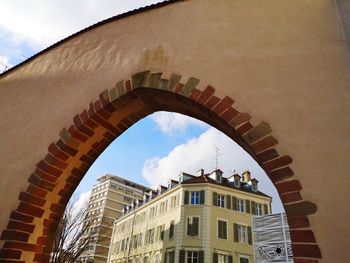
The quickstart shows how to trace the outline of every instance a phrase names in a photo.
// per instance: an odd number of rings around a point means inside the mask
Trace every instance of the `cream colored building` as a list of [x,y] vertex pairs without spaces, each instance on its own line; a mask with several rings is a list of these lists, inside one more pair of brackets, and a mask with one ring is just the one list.
[[106,262],[108,254],[110,239],[112,232],[114,219],[121,216],[123,208],[133,202],[133,201],[141,198],[145,192],[149,192],[150,189],[138,184],[114,175],[108,174],[99,178],[93,188],[90,196],[86,218],[84,224],[90,224],[86,234],[90,235],[93,231],[93,241],[88,250],[83,253],[79,259],[79,262]]
[[124,209],[124,215],[115,221],[108,259],[108,263],[139,263],[162,262],[197,263],[206,262],[229,263],[233,262],[246,263],[253,263],[252,228],[252,216],[271,213],[271,198],[258,190],[258,180],[250,178],[249,170],[241,176],[236,174],[224,179],[220,170],[216,170],[209,174],[204,174],[204,170],[199,170],[196,176],[185,173],[180,173],[179,182],[171,180],[167,187],[159,187],[155,196],[153,192],[144,196],[143,200],[134,202],[131,206]]

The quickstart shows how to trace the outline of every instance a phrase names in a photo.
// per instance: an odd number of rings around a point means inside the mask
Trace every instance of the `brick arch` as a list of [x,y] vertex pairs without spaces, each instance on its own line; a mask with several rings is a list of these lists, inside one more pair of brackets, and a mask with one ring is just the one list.
[[293,251],[296,263],[313,263],[322,257],[307,216],[317,211],[316,204],[303,199],[301,193],[302,187],[299,181],[293,178],[294,173],[290,167],[293,159],[289,156],[281,156],[275,148],[278,142],[272,135],[272,130],[268,123],[262,122],[255,126],[250,122],[251,117],[249,113],[241,112],[233,106],[234,100],[228,96],[221,98],[216,96],[214,87],[208,86],[203,90],[197,89],[199,80],[195,78],[189,78],[186,82],[181,82],[181,75],[173,74],[167,79],[162,78],[162,74],[145,71],[133,75],[130,80],[116,82],[115,87],[103,91],[95,102],[90,103],[89,108],[73,117],[73,124],[60,132],[58,141],[50,145],[46,156],[37,165],[33,173],[29,176],[27,189],[19,194],[17,209],[11,213],[7,228],[2,232],[1,239],[5,241],[0,254],[0,262],[48,262],[57,225],[72,194],[91,165],[110,143],[131,126],[139,120],[156,111],[162,110],[178,112],[201,120],[220,130],[237,143],[254,158],[265,171],[277,189],[285,209],[289,222]]

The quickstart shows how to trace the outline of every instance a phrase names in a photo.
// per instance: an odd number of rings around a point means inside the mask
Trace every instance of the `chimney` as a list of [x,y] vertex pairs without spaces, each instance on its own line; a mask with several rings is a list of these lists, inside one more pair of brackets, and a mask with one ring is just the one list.
[[196,172],[196,176],[203,176],[204,174],[204,169],[200,169]]
[[246,183],[250,181],[251,181],[251,174],[248,169],[247,171],[243,172],[242,177],[242,182]]
[[254,178],[252,180],[251,178],[252,187],[252,191],[257,192],[258,190],[258,180]]

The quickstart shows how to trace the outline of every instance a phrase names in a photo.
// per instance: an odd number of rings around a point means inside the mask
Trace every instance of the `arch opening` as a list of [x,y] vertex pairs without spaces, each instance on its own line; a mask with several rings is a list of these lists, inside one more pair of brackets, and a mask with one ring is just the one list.
[[160,73],[152,74],[148,71],[134,74],[130,80],[118,82],[114,88],[102,92],[96,102],[90,104],[88,109],[73,117],[73,125],[62,130],[58,141],[50,145],[46,157],[39,162],[35,170],[28,180],[28,188],[20,194],[18,207],[10,216],[8,228],[3,231],[1,239],[4,240],[2,258],[9,259],[26,260],[36,262],[48,262],[52,246],[52,241],[59,221],[72,194],[87,171],[97,158],[112,141],[139,120],[156,111],[166,111],[177,112],[200,120],[209,124],[224,133],[244,149],[259,164],[269,177],[278,191],[284,206],[289,222],[294,256],[296,260],[304,258],[315,259],[320,258],[321,254],[315,239],[307,216],[316,212],[316,205],[308,201],[303,200],[300,192],[302,188],[298,180],[293,179],[293,172],[289,165],[293,162],[290,156],[281,156],[275,148],[278,142],[271,134],[272,130],[268,123],[262,122],[255,126],[250,122],[251,116],[247,113],[240,112],[233,107],[234,101],[231,97],[220,98],[216,96],[214,87],[208,86],[203,91],[196,89],[199,80],[191,78],[184,84],[180,83],[180,77],[174,74],[168,79],[162,79]]

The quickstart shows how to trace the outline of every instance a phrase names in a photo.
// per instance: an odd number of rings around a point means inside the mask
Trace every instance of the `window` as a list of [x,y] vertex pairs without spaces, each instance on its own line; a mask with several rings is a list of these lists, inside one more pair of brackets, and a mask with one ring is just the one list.
[[223,239],[227,239],[227,222],[222,220],[218,220],[218,238]]
[[176,206],[177,200],[177,196],[172,196],[171,198],[170,205],[170,209],[177,207]]
[[164,225],[160,225],[159,227],[158,225],[157,232],[157,240],[162,241],[164,238]]
[[248,239],[247,226],[242,225],[238,225],[238,241],[242,243],[248,243]]
[[121,242],[121,245],[120,250],[123,251],[125,250],[125,241],[124,238]]
[[193,205],[197,205],[204,204],[205,198],[205,191],[203,190],[199,191],[184,191],[184,204],[186,205],[190,204]]
[[173,220],[171,220],[169,230],[169,239],[173,238],[174,234],[175,221]]
[[160,214],[163,214],[166,210],[166,202],[165,201],[161,203],[160,206]]
[[249,263],[249,258],[245,257],[243,257],[239,256],[239,263]]
[[166,260],[165,263],[175,263],[175,251],[169,251],[171,252],[167,252],[166,256]]
[[243,212],[247,211],[245,209],[245,200],[241,199],[237,199],[237,211]]
[[151,218],[155,216],[156,216],[157,212],[157,207],[153,206],[155,207],[150,208],[150,211],[149,218]]
[[187,220],[187,235],[192,236],[197,236],[199,233],[199,217],[188,217]]
[[143,261],[143,263],[149,263],[149,256],[144,256]]
[[225,195],[223,195],[217,194],[217,206],[220,207],[224,208],[225,206]]
[[196,192],[191,192],[191,195],[190,204],[195,205],[201,204],[200,203],[200,192],[198,191],[194,191]]
[[154,228],[147,230],[145,236],[145,242],[143,243],[148,244],[152,244],[154,239]]
[[228,260],[228,256],[226,255],[218,254],[218,261],[216,262],[221,263],[228,263],[229,261]]
[[187,263],[198,263],[198,251],[188,251],[187,254]]
[[155,253],[154,263],[160,263],[161,261],[160,262],[161,256],[158,252],[156,255]]
[[258,203],[256,203],[255,207],[256,209],[255,214],[259,216],[263,215],[263,205]]
[[142,246],[142,233],[139,233],[138,238],[137,245],[138,247]]

